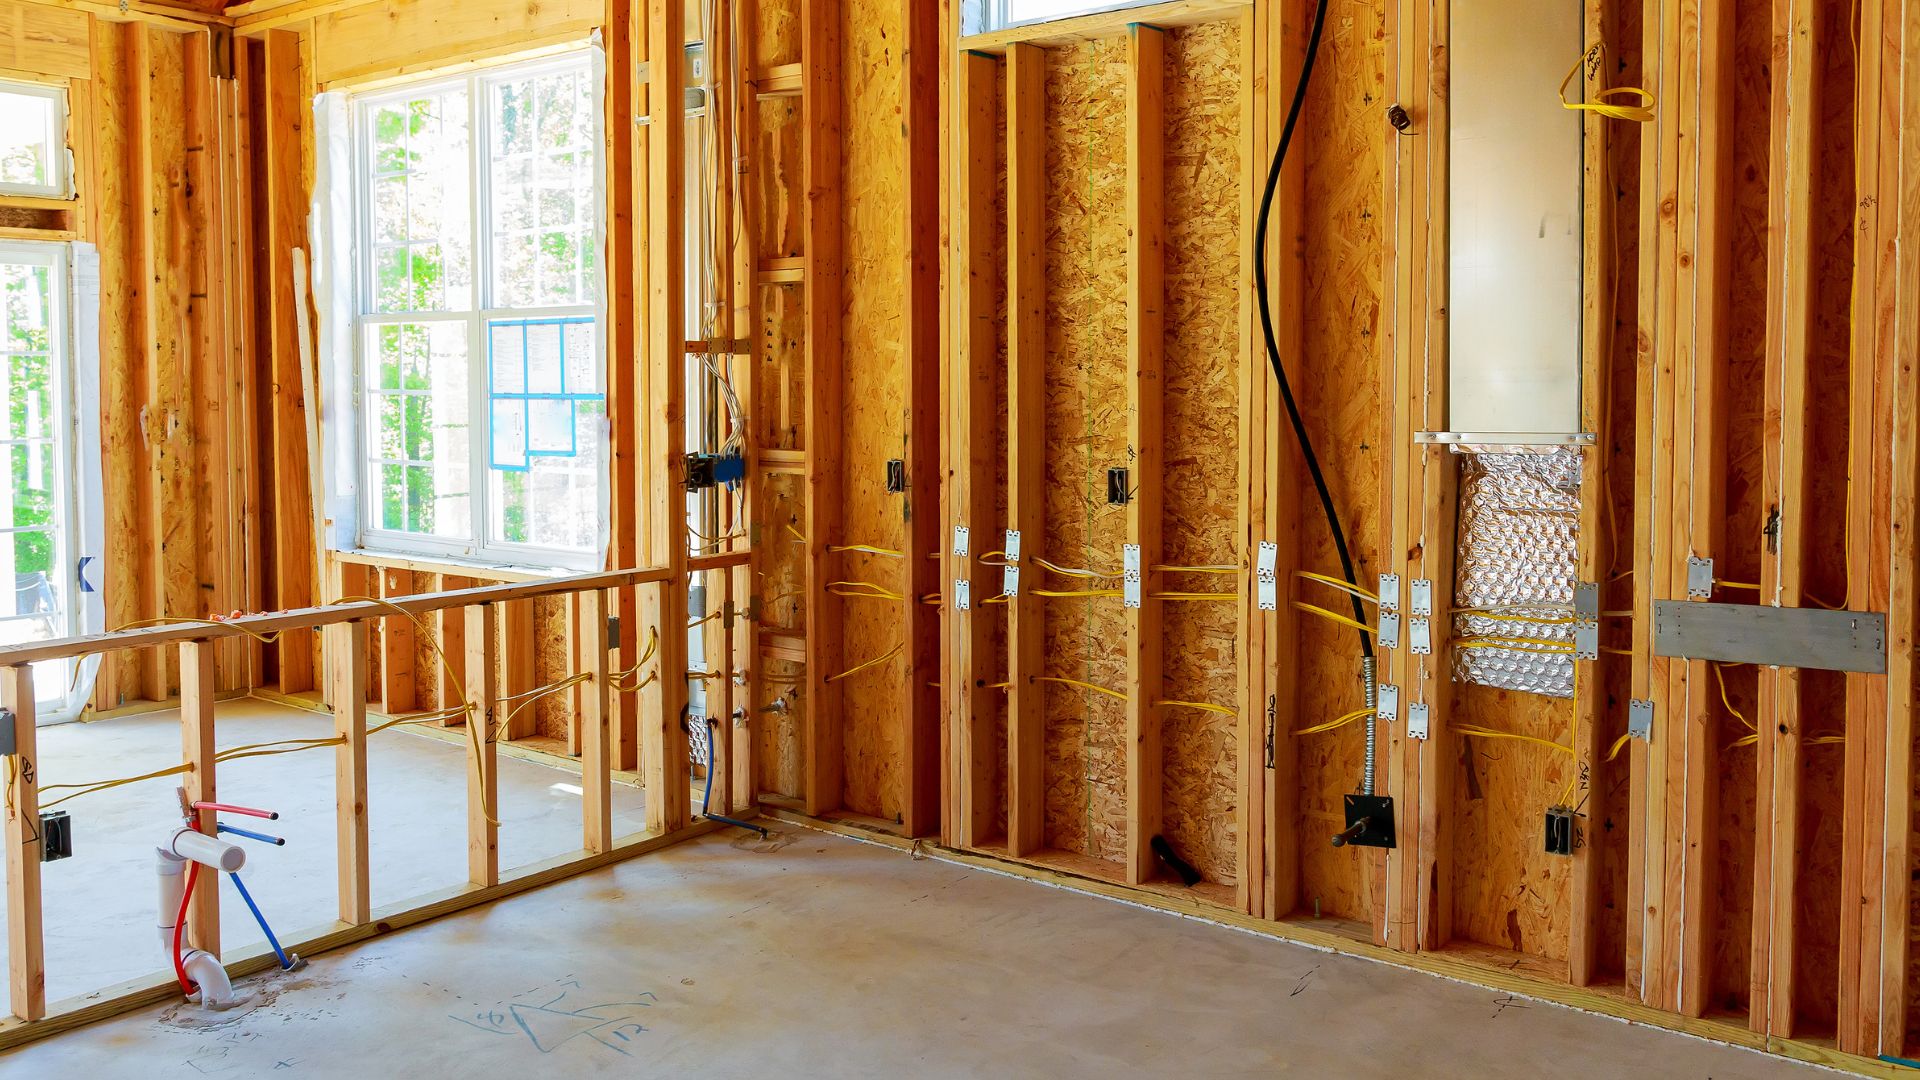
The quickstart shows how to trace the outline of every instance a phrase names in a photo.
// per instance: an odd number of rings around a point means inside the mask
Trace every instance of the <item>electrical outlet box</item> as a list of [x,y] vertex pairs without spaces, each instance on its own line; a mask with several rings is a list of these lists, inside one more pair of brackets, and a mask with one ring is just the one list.
[[1130,501],[1131,493],[1129,478],[1129,470],[1125,468],[1109,468],[1107,472],[1107,501],[1109,505],[1118,506],[1126,505]]
[[1547,810],[1545,816],[1545,850],[1547,854],[1569,856],[1573,855],[1575,822],[1572,809],[1567,807],[1552,807]]
[[1346,794],[1342,800],[1347,828],[1334,838],[1334,846],[1355,846],[1393,849],[1396,845],[1393,800],[1390,796],[1374,796],[1359,794]]
[[16,722],[15,714],[9,709],[0,708],[0,756],[11,756],[17,753],[17,742],[15,726]]
[[40,816],[41,862],[51,862],[71,857],[73,853],[71,823],[69,812],[62,810],[42,811]]
[[904,493],[907,488],[907,482],[906,463],[901,459],[890,459],[886,462],[885,471],[885,489],[888,494],[895,494]]

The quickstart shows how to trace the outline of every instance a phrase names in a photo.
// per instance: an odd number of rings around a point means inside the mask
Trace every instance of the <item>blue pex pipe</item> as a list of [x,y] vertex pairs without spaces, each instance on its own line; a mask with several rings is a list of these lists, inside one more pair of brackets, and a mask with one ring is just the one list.
[[237,873],[230,873],[229,876],[237,890],[262,929],[269,943],[279,960],[283,971],[291,968],[291,963],[257,905],[245,887]]
[[714,752],[715,734],[710,723],[706,745],[706,773],[702,804],[702,816],[711,820],[753,831],[764,837],[768,836],[768,830],[763,827],[729,817],[712,814],[709,809],[714,767]]
[[283,847],[287,841],[283,838],[228,825],[224,823],[217,823],[216,828],[218,833],[229,833],[257,841]]

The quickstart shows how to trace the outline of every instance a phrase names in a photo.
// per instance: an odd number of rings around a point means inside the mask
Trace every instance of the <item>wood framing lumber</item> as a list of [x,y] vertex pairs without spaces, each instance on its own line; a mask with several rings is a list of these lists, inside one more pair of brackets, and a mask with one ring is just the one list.
[[38,792],[39,784],[34,680],[31,667],[22,663],[0,671],[0,706],[12,715],[14,755],[7,759],[7,796],[4,806],[9,984],[9,1003],[13,1015],[23,1021],[36,1021],[46,1015],[43,909],[41,883],[42,846]]
[[499,883],[497,738],[501,721],[498,664],[499,649],[498,622],[493,604],[478,604],[466,607],[466,697],[471,709],[467,725],[467,859],[470,884],[483,887]]
[[335,749],[335,800],[337,847],[336,851],[339,917],[345,923],[365,922],[371,915],[367,783],[367,622],[358,620],[332,625],[323,632],[323,658],[328,672],[335,734],[342,741]]
[[[1007,526],[1021,535],[1021,550],[1035,553],[1044,547],[1046,464],[1046,214],[1047,210],[1046,51],[1033,45],[1015,45],[1006,56],[1007,190],[1007,443]],[[1037,680],[1044,674],[1045,623],[1041,600],[1033,591],[1041,579],[1040,569],[1028,559],[1020,571],[1020,591],[1007,602],[1008,849],[1016,857],[1040,851],[1045,841],[1045,686]]]

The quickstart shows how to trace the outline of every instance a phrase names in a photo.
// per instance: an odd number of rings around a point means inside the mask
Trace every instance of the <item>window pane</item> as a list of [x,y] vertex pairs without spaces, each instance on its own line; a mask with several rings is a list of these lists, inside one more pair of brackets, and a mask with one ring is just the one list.
[[45,189],[55,187],[58,179],[54,166],[54,153],[64,151],[62,133],[56,131],[57,101],[42,94],[0,89],[0,183],[26,188]]
[[498,307],[586,304],[594,300],[596,264],[587,254],[594,245],[594,171],[596,167],[589,80],[585,70],[572,68],[500,81],[489,87],[489,178],[494,207],[490,229],[493,258],[493,304]]
[[493,504],[490,540],[587,551],[597,544],[601,447],[606,432],[594,322],[589,318],[500,320],[489,327],[492,379],[489,389],[491,439],[489,472]]
[[[53,438],[60,430],[55,411],[59,391],[56,346],[55,272],[51,266],[24,261],[0,262],[0,401],[5,404],[4,450],[8,480],[0,489],[0,526],[12,530],[0,536],[0,583],[10,586],[0,604],[0,616],[35,616],[27,620],[0,624],[0,640],[10,642],[56,636],[67,631],[63,601],[66,575],[55,571],[60,514],[57,448]],[[0,94],[0,111],[9,106]]]
[[377,491],[379,528],[456,539],[470,539],[472,531],[469,414],[470,381],[466,323],[429,322],[375,326],[368,335],[371,373],[368,443]]
[[472,307],[470,252],[471,206],[466,92],[452,88],[370,108],[362,113],[373,145],[371,227],[374,242],[373,303],[377,311],[460,311]]
[[497,542],[520,543],[570,550],[591,550],[598,542],[600,443],[604,436],[605,405],[601,400],[574,402],[530,402],[527,434],[528,466],[519,470],[490,470],[494,506],[491,538]]

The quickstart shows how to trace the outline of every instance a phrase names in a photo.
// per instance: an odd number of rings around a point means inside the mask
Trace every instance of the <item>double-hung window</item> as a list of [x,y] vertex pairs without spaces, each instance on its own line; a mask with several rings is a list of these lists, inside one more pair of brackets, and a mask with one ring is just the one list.
[[1020,25],[1045,22],[1080,15],[1144,5],[1156,0],[968,0],[964,13],[964,30],[968,33],[978,33]]
[[582,52],[353,99],[358,197],[356,344],[362,466],[361,546],[554,566],[590,566],[600,544],[606,424],[597,263],[599,126],[589,60]]
[[0,193],[63,198],[71,194],[65,136],[66,118],[66,90],[62,87],[0,79]]

